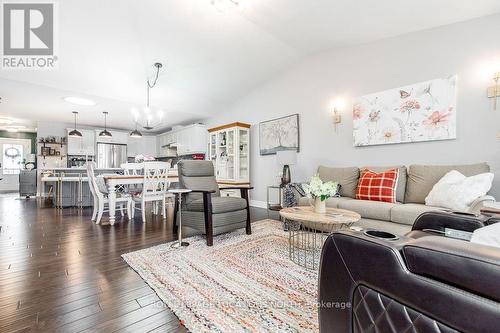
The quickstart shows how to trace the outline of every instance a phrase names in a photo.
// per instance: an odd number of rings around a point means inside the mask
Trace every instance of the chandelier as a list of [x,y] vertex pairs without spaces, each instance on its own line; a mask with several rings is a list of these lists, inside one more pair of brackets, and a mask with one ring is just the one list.
[[137,108],[133,108],[132,111],[134,117],[135,125],[135,130],[130,133],[130,137],[138,138],[142,137],[142,133],[138,129],[138,127],[142,127],[143,129],[148,131],[153,129],[163,124],[163,111],[161,110],[154,111],[150,106],[150,90],[156,86],[158,80],[160,69],[164,66],[158,62],[154,64],[156,71],[154,79],[152,83],[147,78],[147,90],[146,105],[143,109],[142,114]]

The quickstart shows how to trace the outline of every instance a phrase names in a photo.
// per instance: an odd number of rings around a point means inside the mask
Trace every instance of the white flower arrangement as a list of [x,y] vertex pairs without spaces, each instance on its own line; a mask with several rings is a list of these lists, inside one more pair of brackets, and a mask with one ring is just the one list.
[[146,161],[155,161],[155,158],[151,156],[145,156],[141,154],[137,155],[134,157],[135,163],[142,163]]
[[305,184],[302,186],[307,196],[314,199],[318,198],[322,201],[334,196],[337,195],[338,187],[338,183],[330,181],[328,182],[323,182],[318,175],[314,175],[311,179],[309,184]]
[[144,162],[144,155],[140,154],[136,155],[134,159],[135,163],[140,163]]

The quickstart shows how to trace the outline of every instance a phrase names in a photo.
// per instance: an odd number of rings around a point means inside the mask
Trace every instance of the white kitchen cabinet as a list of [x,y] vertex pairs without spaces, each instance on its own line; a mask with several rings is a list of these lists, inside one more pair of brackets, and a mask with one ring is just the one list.
[[139,154],[140,154],[141,148],[141,144],[142,138],[130,138],[130,136],[127,145],[127,153],[128,157],[134,157]]
[[193,138],[192,139],[190,143],[191,150],[194,152],[202,152],[207,153],[207,141],[208,133],[205,127],[194,127],[191,129],[190,138]]
[[113,135],[110,137],[100,137],[99,134],[102,130],[95,130],[96,142],[101,143],[127,144],[128,143],[129,133],[130,132],[123,132],[119,131],[107,130]]
[[166,151],[164,148],[167,144],[167,134],[165,133],[157,136],[156,145],[157,157],[166,157]]
[[157,152],[156,145],[156,140],[155,136],[144,136],[143,139],[143,150],[145,155],[150,156],[156,156],[156,150]]
[[159,157],[163,157],[162,154],[161,136],[162,135],[157,135],[156,138],[156,156]]
[[248,184],[250,181],[250,130],[250,125],[238,122],[209,129],[208,150],[208,157],[214,164],[217,181],[221,183],[234,184]]
[[155,157],[158,156],[156,146],[157,148],[157,138],[154,136],[144,136],[140,138],[131,138],[129,135],[127,146],[127,151],[128,157],[134,157],[137,155],[151,156]]
[[179,156],[184,155],[195,154],[200,153],[207,154],[207,144],[206,146],[208,132],[204,125],[195,124],[184,128],[177,131],[177,144],[182,147],[182,154],[178,152]]
[[187,155],[190,149],[190,144],[189,140],[188,129],[184,129],[175,133],[176,134],[177,154],[179,156]]
[[96,145],[95,137],[95,133],[91,130],[84,130],[82,133],[83,137],[82,148],[83,148],[83,152],[87,155],[95,155]]
[[[73,137],[67,136],[67,154],[70,155],[81,155],[79,156],[87,155],[91,156],[95,155],[95,132],[92,130],[86,130],[78,129],[82,133],[82,137]],[[74,129],[67,129],[67,134]]]
[[176,149],[176,155],[179,156],[202,153],[202,154],[206,154],[207,146],[206,147],[207,135],[207,130],[205,125],[197,124],[193,124],[164,133],[157,136],[157,149],[159,157],[171,157]]
[[167,132],[165,135],[165,144],[170,144],[174,142],[175,140],[175,133],[173,133]]

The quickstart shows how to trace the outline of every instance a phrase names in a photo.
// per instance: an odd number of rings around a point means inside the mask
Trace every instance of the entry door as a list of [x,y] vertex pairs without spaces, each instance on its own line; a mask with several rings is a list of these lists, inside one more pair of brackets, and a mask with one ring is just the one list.
[[27,139],[18,139],[0,138],[0,192],[15,192],[19,190],[19,176],[20,170],[24,167],[22,163],[26,157],[31,151],[31,141]]

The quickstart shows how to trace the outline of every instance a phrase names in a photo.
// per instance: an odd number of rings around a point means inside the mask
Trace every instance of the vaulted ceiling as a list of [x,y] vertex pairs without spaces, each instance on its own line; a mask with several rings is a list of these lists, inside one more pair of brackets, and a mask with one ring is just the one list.
[[[80,110],[80,123],[88,125],[100,125],[102,121],[100,114],[104,109],[110,112],[108,122],[111,127],[130,129],[134,126],[130,108],[144,106],[146,95],[146,78],[153,76],[153,63],[158,61],[164,64],[157,87],[151,91],[151,104],[165,111],[163,127],[213,117],[258,86],[305,57],[323,50],[339,48],[453,23],[500,12],[500,2],[496,0],[469,1],[465,0],[422,0],[403,3],[399,0],[313,0],[242,0],[239,7],[229,6],[224,10],[211,4],[211,0],[59,0],[59,69],[51,71],[0,71],[0,117],[11,117],[33,121],[72,121],[71,110]],[[67,96],[88,97],[99,103],[92,107],[76,107],[62,100]]]

